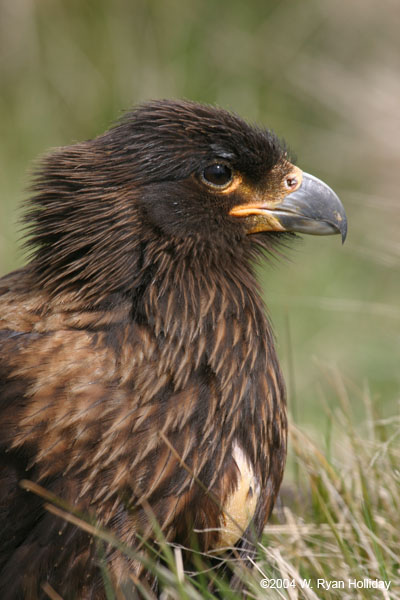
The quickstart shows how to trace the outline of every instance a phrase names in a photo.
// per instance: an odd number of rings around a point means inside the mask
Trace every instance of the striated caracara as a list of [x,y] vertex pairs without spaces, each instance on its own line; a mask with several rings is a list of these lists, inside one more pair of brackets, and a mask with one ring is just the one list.
[[[295,232],[346,235],[346,217],[340,201],[328,186],[290,163],[285,149],[271,131],[250,126],[237,116],[223,110],[186,101],[154,101],[129,112],[116,126],[93,140],[56,150],[44,159],[37,174],[26,218],[32,255],[27,266],[0,279],[0,598],[4,600],[45,598],[48,585],[65,600],[105,598],[97,546],[90,534],[46,510],[42,497],[28,491],[25,479],[35,483],[106,527],[125,544],[136,549],[140,539],[153,539],[153,515],[168,541],[209,551],[234,546],[244,556],[259,537],[274,505],[284,469],[287,431],[284,386],[274,347],[273,336],[253,274],[252,261],[263,252],[272,253]],[[106,556],[113,587],[122,591],[136,577],[146,577],[138,562],[107,546]]]

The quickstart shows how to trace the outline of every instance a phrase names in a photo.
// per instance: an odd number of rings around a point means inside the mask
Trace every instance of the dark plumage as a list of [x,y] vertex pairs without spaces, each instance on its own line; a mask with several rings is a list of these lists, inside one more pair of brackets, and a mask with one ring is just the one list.
[[[41,498],[19,486],[21,479],[34,481],[86,514],[92,514],[125,543],[137,548],[138,535],[153,538],[148,508],[153,511],[168,541],[191,545],[195,529],[201,550],[235,544],[244,555],[261,533],[274,504],[283,473],[286,451],[285,393],[271,331],[251,268],[252,261],[263,249],[272,252],[289,231],[345,234],[345,216],[339,201],[330,189],[290,164],[285,150],[271,131],[254,128],[226,111],[189,102],[162,101],[144,104],[99,138],[57,150],[44,159],[36,179],[26,218],[32,255],[29,265],[2,278],[0,284],[0,595],[1,599],[44,598],[43,585],[46,581],[65,599],[105,599],[96,546],[89,534],[46,511]],[[146,578],[139,565],[109,548],[108,561],[114,587],[122,589],[132,573]]]

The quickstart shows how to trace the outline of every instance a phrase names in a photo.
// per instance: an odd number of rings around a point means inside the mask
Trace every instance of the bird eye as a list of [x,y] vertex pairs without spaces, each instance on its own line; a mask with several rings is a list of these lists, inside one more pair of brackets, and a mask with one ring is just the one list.
[[227,165],[223,163],[214,163],[205,168],[201,174],[201,178],[205,184],[211,187],[216,188],[224,188],[231,183],[233,177],[233,173],[231,168]]

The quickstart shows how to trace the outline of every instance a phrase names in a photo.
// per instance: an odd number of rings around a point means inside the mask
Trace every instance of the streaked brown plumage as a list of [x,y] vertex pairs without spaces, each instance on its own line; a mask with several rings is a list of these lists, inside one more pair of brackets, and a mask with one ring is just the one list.
[[[294,231],[345,234],[345,215],[339,202],[330,190],[289,163],[286,151],[271,132],[251,127],[226,111],[189,102],[158,101],[139,107],[106,133],[93,140],[60,149],[45,158],[37,176],[27,215],[33,252],[29,265],[0,279],[0,531],[0,598],[45,598],[42,586],[46,581],[65,599],[105,599],[95,545],[90,535],[44,510],[42,500],[18,486],[21,479],[34,481],[84,513],[92,514],[125,543],[136,548],[138,536],[153,537],[147,509],[151,508],[168,540],[190,546],[195,529],[199,546],[205,551],[235,542],[243,555],[260,535],[273,506],[281,482],[286,452],[285,393],[271,331],[250,265],[262,250],[272,251]],[[121,590],[129,580],[129,572],[140,574],[139,565],[110,549],[108,559],[113,584]],[[241,524],[246,531],[238,533],[222,507]],[[220,533],[225,524],[230,533]]]

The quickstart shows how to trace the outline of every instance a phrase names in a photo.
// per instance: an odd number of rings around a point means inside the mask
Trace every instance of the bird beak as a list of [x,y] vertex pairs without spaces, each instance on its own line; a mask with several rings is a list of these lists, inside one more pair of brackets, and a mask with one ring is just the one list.
[[340,234],[344,243],[347,233],[347,220],[343,205],[334,191],[327,185],[316,177],[306,173],[302,173],[298,170],[301,174],[302,178],[300,186],[294,191],[286,195],[280,203],[264,202],[237,206],[230,210],[230,215],[238,217],[246,217],[247,233],[254,233],[262,231],[283,231],[305,233],[315,235],[325,235]]

